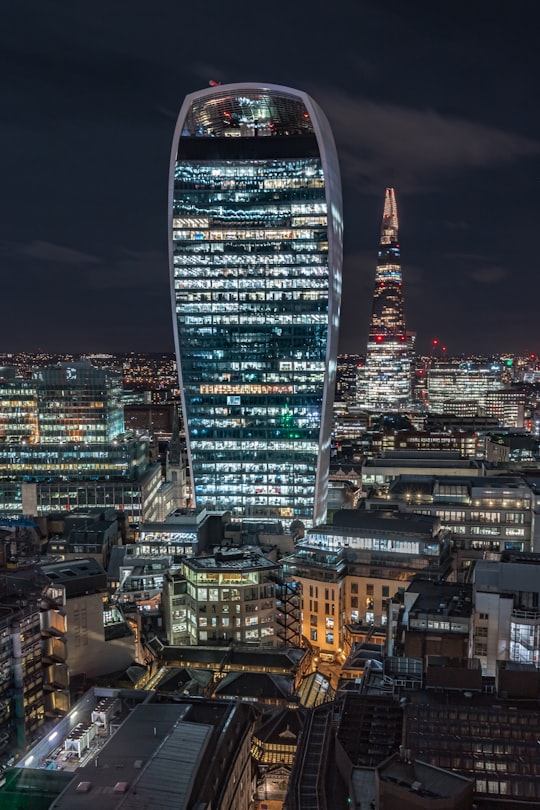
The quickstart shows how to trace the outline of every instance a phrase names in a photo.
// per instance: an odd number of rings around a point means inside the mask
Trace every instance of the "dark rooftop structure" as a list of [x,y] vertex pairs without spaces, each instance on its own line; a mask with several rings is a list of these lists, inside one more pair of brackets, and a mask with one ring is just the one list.
[[369,511],[354,509],[344,509],[334,513],[332,528],[352,528],[365,531],[376,531],[393,532],[404,534],[424,535],[428,537],[434,537],[440,529],[440,520],[431,516],[416,514],[398,514],[394,512]]
[[408,608],[409,618],[409,624],[423,615],[435,615],[443,617],[470,619],[472,611],[472,586],[468,584],[436,581],[417,577],[409,585],[405,595],[405,604]]
[[241,549],[230,550],[226,549],[219,550],[212,556],[207,556],[191,557],[184,561],[184,564],[196,571],[217,571],[225,569],[242,571],[266,569],[273,569],[278,567],[276,563],[270,561],[261,554],[253,552],[247,552]]
[[79,596],[89,593],[99,593],[107,590],[107,574],[101,565],[94,559],[92,557],[52,563],[43,566],[42,571],[50,582],[54,585],[61,585],[65,587],[67,598]]
[[306,668],[310,658],[309,650],[291,647],[281,649],[241,648],[236,647],[168,646],[156,637],[147,644],[149,648],[163,666],[184,666],[199,669],[205,669],[222,672],[236,671],[257,672],[269,672],[281,674],[299,674]]
[[341,747],[353,767],[357,765],[375,767],[390,755],[398,750],[401,740],[403,721],[403,711],[399,704],[390,697],[382,696],[355,694],[350,692],[346,693],[336,738],[336,745]]
[[246,672],[230,672],[218,683],[214,693],[215,697],[257,700],[262,702],[279,703],[287,703],[291,698],[295,679],[289,676],[266,673]]
[[498,660],[496,664],[496,683],[497,693],[504,698],[517,699],[540,700],[540,671],[533,663],[522,663]]
[[425,689],[436,689],[455,690],[465,692],[481,692],[483,687],[481,663],[478,659],[455,659],[429,655],[427,662],[425,684]]
[[[230,776],[240,752],[248,752],[253,720],[250,708],[241,704],[213,701],[190,702],[186,699],[181,702],[163,704],[149,703],[137,706],[107,743],[92,763],[76,771],[73,779],[54,804],[55,810],[77,810],[99,806],[100,810],[141,810],[152,807],[162,810],[186,810],[195,806],[221,806]],[[247,773],[242,766],[236,789],[248,789]]]
[[442,769],[418,760],[408,761],[395,754],[376,769],[378,793],[378,810],[393,810],[397,807],[408,808],[424,808],[428,810],[443,807],[447,810],[468,810],[472,807],[473,789],[473,781],[456,773]]
[[210,670],[195,669],[184,667],[169,667],[158,682],[155,687],[158,692],[165,694],[177,694],[202,695],[206,694],[208,689],[212,682],[213,678],[213,674]]
[[436,767],[454,770],[475,780],[475,800],[491,800],[502,802],[501,807],[512,808],[516,802],[534,802],[536,807],[540,802],[540,782],[538,775],[540,728],[540,710],[537,701],[501,701],[488,694],[477,695],[461,694],[446,690],[440,691],[408,692],[405,713],[404,747],[410,760],[419,759]]
[[445,502],[471,504],[475,490],[490,490],[494,492],[505,490],[509,492],[527,491],[528,487],[522,478],[517,476],[471,476],[464,475],[456,476],[434,475],[400,475],[389,485],[389,494],[390,498],[418,499],[425,502]]

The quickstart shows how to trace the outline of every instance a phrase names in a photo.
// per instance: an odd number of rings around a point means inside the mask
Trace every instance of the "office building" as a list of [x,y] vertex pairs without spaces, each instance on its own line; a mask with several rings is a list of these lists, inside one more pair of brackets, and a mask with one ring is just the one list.
[[366,509],[395,509],[401,513],[414,513],[439,518],[443,527],[452,533],[453,543],[457,553],[457,564],[459,569],[467,569],[473,560],[482,558],[489,552],[526,552],[534,550],[534,494],[527,481],[516,476],[494,476],[474,477],[466,475],[452,477],[444,475],[401,475],[390,484],[387,492],[370,496],[366,501]]
[[527,405],[527,393],[523,390],[499,390],[487,392],[484,399],[484,410],[486,415],[496,417],[502,426],[509,428],[523,428],[525,424],[525,412]]
[[[479,807],[521,808],[529,805],[536,807],[540,798],[540,784],[538,778],[538,742],[540,731],[540,714],[537,701],[494,699],[494,694],[474,694],[466,687],[457,685],[452,689],[430,689],[407,693],[403,742],[403,750],[411,761],[418,759],[437,768],[451,769],[474,782],[474,802]],[[433,798],[428,807],[438,807]],[[449,802],[441,806],[453,807]]]
[[303,92],[273,85],[237,84],[214,87],[188,95],[181,110],[173,141],[169,198],[171,282],[174,328],[183,412],[195,505],[234,509],[246,514],[321,522],[325,518],[332,407],[337,361],[337,341],[341,288],[342,228],[340,177],[333,139],[326,117],[312,99]]
[[47,552],[52,555],[60,554],[64,560],[75,559],[82,556],[92,557],[106,569],[113,548],[121,544],[122,540],[117,514],[114,510],[89,510],[74,513],[64,512],[48,516],[47,527],[51,535],[48,543]]
[[124,512],[129,522],[135,524],[141,521],[157,521],[173,506],[172,501],[162,502],[163,489],[168,495],[167,488],[163,486],[161,464],[152,464],[135,480],[124,479],[102,480],[82,479],[73,481],[56,479],[51,481],[30,482],[0,481],[0,509],[4,514],[15,515],[32,515],[45,516],[52,512],[79,509],[85,510],[97,508],[101,510],[111,508]]
[[362,466],[362,483],[365,489],[371,490],[374,497],[386,495],[389,488],[396,479],[411,476],[425,477],[434,476],[483,476],[485,472],[484,464],[474,459],[463,457],[459,451],[453,450],[430,451],[422,450],[399,450],[382,452],[379,458],[367,458]]
[[400,411],[410,406],[412,394],[412,368],[414,335],[406,331],[399,240],[397,207],[394,189],[388,187],[386,191],[375,280],[375,287],[365,364],[358,369],[358,381],[357,398],[360,405],[368,410],[381,411]]
[[[110,604],[107,595],[107,576],[105,570],[92,558],[82,558],[74,560],[50,563],[41,567],[47,581],[45,596],[47,612],[41,617],[44,626],[53,639],[60,621],[65,639],[65,661],[70,676],[97,677],[127,668],[135,659],[135,640],[121,612],[116,605]],[[63,671],[62,684],[66,684],[67,672]]]
[[401,619],[401,640],[395,646],[401,648],[405,657],[423,659],[427,662],[430,656],[461,660],[467,658],[470,636],[473,624],[472,585],[436,581],[424,579],[420,576],[411,582],[403,595],[404,609]]
[[[441,412],[470,418],[481,411],[485,404],[487,395],[491,392],[500,391],[504,386],[504,368],[501,363],[473,361],[449,361],[432,359],[428,371],[427,396],[427,405],[430,412]],[[493,404],[486,415],[490,416],[501,412],[496,400],[489,399]]]
[[253,643],[274,646],[280,643],[276,623],[276,581],[279,577],[279,565],[268,560],[260,554],[246,549],[232,550],[223,549],[210,556],[186,559],[182,565],[182,571],[187,582],[186,619],[180,618],[179,623],[186,622],[191,644],[241,643]]
[[19,377],[15,368],[0,369],[0,511],[7,515],[43,515],[51,511],[76,509],[113,508],[125,511],[131,521],[155,519],[174,506],[175,493],[172,484],[163,488],[160,465],[149,466],[149,441],[137,439],[124,431],[123,406],[121,400],[121,378],[117,372],[103,368],[96,368],[85,362],[63,363],[53,366],[34,368],[29,379]]
[[343,510],[334,516],[334,524],[313,529],[295,546],[295,553],[281,560],[286,572],[299,584],[302,596],[301,608],[302,635],[326,656],[334,657],[343,652],[345,625],[381,625],[387,621],[387,602],[397,591],[405,589],[407,583],[420,573],[433,578],[440,578],[448,573],[450,561],[450,541],[448,532],[440,531],[440,520],[413,516],[405,518],[353,510]]
[[121,403],[121,377],[111,370],[94,368],[88,363],[61,363],[56,366],[34,369],[31,380],[17,377],[14,369],[3,369],[0,379],[0,478],[5,481],[49,481],[53,479],[68,480],[91,478],[109,479],[113,478],[133,480],[143,472],[149,462],[147,446],[124,433],[123,407]]
[[40,623],[40,611],[35,599],[22,607],[20,597],[12,598],[3,594],[0,609],[0,757],[16,747],[23,748],[36,734],[45,721],[46,685],[46,676],[42,659],[42,639]]

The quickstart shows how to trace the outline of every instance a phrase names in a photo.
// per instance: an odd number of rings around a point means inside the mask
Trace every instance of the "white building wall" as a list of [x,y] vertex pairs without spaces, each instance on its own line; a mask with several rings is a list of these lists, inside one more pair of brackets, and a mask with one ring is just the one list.
[[496,660],[509,660],[510,654],[510,624],[513,606],[513,599],[504,597],[497,593],[478,591],[475,595],[475,607],[473,617],[471,655],[481,661],[483,676],[494,677],[496,673]]

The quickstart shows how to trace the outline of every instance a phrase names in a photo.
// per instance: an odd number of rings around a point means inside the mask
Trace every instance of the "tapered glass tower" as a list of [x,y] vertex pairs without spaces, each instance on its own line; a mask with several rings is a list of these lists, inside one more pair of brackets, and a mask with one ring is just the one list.
[[384,411],[398,411],[411,405],[411,381],[414,334],[406,332],[405,321],[397,210],[394,188],[387,188],[385,198],[371,318],[365,365],[359,369],[358,382],[358,403],[369,410]]
[[342,230],[340,177],[333,139],[326,117],[308,95],[289,88],[270,85],[242,84],[213,87],[186,97],[174,134],[170,181],[170,256],[174,330],[189,461],[196,502],[245,514],[320,521],[325,518],[332,407],[334,389],[341,286]]

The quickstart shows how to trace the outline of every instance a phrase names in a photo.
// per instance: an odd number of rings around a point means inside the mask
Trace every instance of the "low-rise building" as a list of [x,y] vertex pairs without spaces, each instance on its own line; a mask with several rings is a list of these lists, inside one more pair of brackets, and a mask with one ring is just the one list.
[[368,510],[393,508],[403,514],[419,514],[439,518],[442,527],[451,532],[454,545],[458,552],[458,568],[467,569],[473,560],[482,558],[486,552],[531,551],[534,536],[533,507],[534,494],[526,480],[517,476],[498,476],[474,477],[469,475],[457,476],[401,475],[390,485],[387,493],[368,498],[365,505]]
[[379,457],[367,459],[362,466],[362,484],[364,489],[373,488],[384,498],[394,480],[409,476],[447,476],[451,477],[476,476],[484,476],[484,469],[481,463],[471,458],[464,457],[457,451],[396,450],[384,452]]
[[55,534],[48,542],[48,552],[52,555],[61,555],[65,559],[74,559],[81,556],[92,557],[103,567],[107,567],[112,547],[121,543],[120,529],[116,513],[111,509],[105,510],[91,509],[72,512],[63,514],[63,530],[61,535]]
[[498,661],[508,661],[540,667],[540,554],[506,554],[500,561],[480,560],[476,563],[473,575],[474,629],[471,638],[471,655],[480,658],[484,675],[495,676]]
[[46,564],[41,568],[48,582],[46,593],[51,603],[47,610],[47,625],[43,627],[52,635],[57,635],[56,628],[60,617],[65,615],[65,636],[66,662],[70,677],[78,676],[95,677],[124,669],[135,660],[135,639],[118,607],[109,603],[107,591],[107,573],[92,557]]
[[469,647],[469,640],[473,623],[472,585],[427,580],[417,577],[410,583],[404,595],[404,610],[402,618],[403,646],[403,653],[406,657],[421,658],[427,663],[428,656],[440,656],[459,659],[467,658]]
[[[95,807],[97,801],[102,810],[119,810],[124,807],[215,807],[224,810],[248,810],[255,788],[251,770],[251,740],[255,717],[252,707],[242,703],[177,697],[174,701],[150,693],[107,690],[108,696],[115,699],[119,694],[131,710],[122,712],[106,730],[91,718],[102,703],[97,693],[87,693],[71,713],[77,719],[58,728],[24,757],[17,770],[25,773],[26,783],[32,782],[40,763],[49,757],[53,770],[45,772],[58,787],[53,803],[56,810],[82,810]],[[32,802],[31,793],[21,785],[12,787],[8,782],[9,799],[20,802]],[[71,781],[55,779],[59,765],[71,775]],[[53,759],[60,743],[64,755]]]
[[282,560],[284,568],[300,585],[302,596],[302,635],[324,655],[334,657],[341,654],[344,648],[344,627],[349,624],[381,625],[387,622],[387,602],[399,589],[404,590],[408,582],[421,571],[437,579],[448,572],[450,564],[450,546],[448,533],[440,530],[439,519],[410,516],[403,518],[394,514],[385,515],[355,510],[342,510],[334,515],[334,524],[314,528],[296,545],[294,554]]
[[202,556],[185,559],[182,564],[182,571],[187,583],[186,612],[189,638],[192,644],[239,643],[249,643],[274,646],[280,643],[276,619],[276,583],[280,578],[280,565],[268,560],[255,548],[231,549],[223,548],[211,556]]

